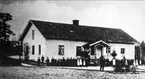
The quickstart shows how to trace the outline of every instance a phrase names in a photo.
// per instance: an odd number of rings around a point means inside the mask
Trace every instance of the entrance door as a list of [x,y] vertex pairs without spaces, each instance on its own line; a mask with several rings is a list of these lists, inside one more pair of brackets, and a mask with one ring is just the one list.
[[101,57],[102,53],[102,51],[103,47],[99,45],[97,46],[95,46],[95,54],[97,59],[99,59]]

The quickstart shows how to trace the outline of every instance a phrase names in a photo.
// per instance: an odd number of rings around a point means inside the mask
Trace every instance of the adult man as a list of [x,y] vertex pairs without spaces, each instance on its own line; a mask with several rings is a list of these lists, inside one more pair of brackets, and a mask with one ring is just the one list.
[[105,60],[103,56],[103,54],[100,58],[100,71],[104,71]]

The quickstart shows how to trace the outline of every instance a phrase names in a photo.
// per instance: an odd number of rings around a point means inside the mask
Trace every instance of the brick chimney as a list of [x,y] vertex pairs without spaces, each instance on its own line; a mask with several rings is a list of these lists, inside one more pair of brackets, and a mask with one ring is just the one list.
[[77,19],[73,20],[73,25],[79,25],[79,20],[75,20]]

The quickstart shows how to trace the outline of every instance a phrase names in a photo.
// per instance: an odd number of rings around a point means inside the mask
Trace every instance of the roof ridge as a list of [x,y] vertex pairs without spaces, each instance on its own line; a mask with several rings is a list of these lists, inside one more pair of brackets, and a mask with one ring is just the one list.
[[[43,22],[52,23],[61,24],[68,25],[72,25],[74,24],[65,23],[55,22],[43,20],[34,20],[30,19],[30,21],[36,21]],[[95,27],[100,28],[106,28],[111,29],[115,29],[122,30],[120,28],[116,28],[108,27],[104,27],[94,26],[84,25],[80,25],[78,26],[84,27],[88,27],[97,28]]]

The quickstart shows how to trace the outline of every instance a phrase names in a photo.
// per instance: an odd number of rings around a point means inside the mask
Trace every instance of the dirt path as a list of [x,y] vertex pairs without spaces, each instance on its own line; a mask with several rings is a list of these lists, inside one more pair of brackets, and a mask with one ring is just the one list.
[[127,73],[117,73],[115,74],[111,72],[103,72],[97,71],[83,70],[67,69],[66,69],[59,67],[22,67],[16,66],[18,67],[0,67],[0,78],[5,79],[145,79],[145,73],[143,72],[138,72],[137,74]]

